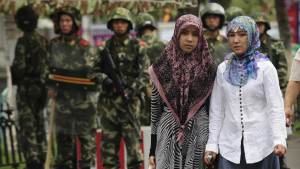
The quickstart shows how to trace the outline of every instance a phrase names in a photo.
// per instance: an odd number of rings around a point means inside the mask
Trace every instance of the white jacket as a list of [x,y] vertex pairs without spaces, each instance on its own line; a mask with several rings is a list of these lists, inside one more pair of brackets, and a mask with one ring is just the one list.
[[274,151],[274,147],[278,144],[286,145],[286,135],[285,118],[283,100],[279,85],[279,83],[276,69],[270,61],[266,61],[256,62],[259,68],[257,72],[257,78],[256,80],[251,77],[249,77],[247,84],[243,86],[234,86],[225,80],[223,74],[225,70],[227,61],[225,61],[219,65],[210,103],[209,121],[209,139],[206,147],[206,151],[213,151],[220,154],[226,159],[234,163],[239,164],[240,162],[241,150],[241,140],[244,135],[244,146],[246,161],[248,163],[255,163],[260,161]]

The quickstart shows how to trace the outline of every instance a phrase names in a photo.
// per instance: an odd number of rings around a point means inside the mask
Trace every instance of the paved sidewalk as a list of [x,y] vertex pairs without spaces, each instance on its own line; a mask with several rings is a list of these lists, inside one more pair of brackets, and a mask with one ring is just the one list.
[[[290,168],[291,169],[300,169],[300,134],[299,136],[295,136],[290,138],[287,140],[288,148],[286,155],[286,158],[287,164]],[[96,167],[92,168],[90,169],[96,169]]]
[[290,138],[287,140],[288,148],[286,155],[287,165],[292,169],[300,169],[300,135],[298,136],[294,136]]

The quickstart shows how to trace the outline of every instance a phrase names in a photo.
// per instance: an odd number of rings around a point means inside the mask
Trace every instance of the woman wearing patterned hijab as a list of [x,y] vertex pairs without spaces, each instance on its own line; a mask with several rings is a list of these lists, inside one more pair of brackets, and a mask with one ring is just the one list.
[[170,168],[183,169],[191,169],[195,168],[202,169],[207,165],[203,162],[205,147],[208,137],[208,99],[211,94],[216,72],[216,66],[209,52],[207,43],[203,31],[202,24],[198,17],[189,14],[181,16],[176,22],[174,33],[172,38],[160,56],[149,69],[149,72],[153,83],[151,103],[151,144],[149,165],[158,169]]
[[[206,147],[205,162],[210,165],[215,159],[216,154],[219,153],[218,164],[219,169],[279,169],[279,156],[283,155],[286,150],[286,136],[285,119],[283,101],[279,85],[277,73],[275,68],[266,56],[257,51],[260,45],[258,28],[252,18],[244,16],[236,17],[228,26],[226,31],[229,43],[233,52],[230,53],[225,56],[225,61],[218,67],[216,79],[211,97],[210,107],[209,128],[209,139]],[[207,161],[206,158],[210,153],[213,157],[212,162]]]

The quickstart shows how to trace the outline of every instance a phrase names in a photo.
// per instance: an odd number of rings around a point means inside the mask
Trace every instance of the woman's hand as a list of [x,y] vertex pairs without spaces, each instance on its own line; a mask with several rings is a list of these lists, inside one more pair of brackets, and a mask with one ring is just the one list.
[[277,145],[276,145],[274,149],[275,155],[280,156],[284,155],[286,151],[286,147],[280,144],[279,144]]
[[149,168],[150,169],[155,169],[156,168],[155,161],[155,156],[150,156],[148,164]]
[[[204,162],[208,165],[212,165],[214,162],[216,158],[216,153],[211,151],[206,151],[204,157]],[[210,161],[208,161],[208,155],[211,155],[212,157]]]
[[57,91],[53,90],[49,90],[48,95],[50,98],[54,99],[57,95]]

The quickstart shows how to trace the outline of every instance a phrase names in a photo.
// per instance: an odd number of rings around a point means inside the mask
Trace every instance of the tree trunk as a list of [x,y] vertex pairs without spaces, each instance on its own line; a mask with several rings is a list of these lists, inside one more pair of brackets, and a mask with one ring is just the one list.
[[291,34],[290,27],[287,14],[285,0],[275,0],[275,4],[276,14],[279,30],[280,35],[280,39],[283,40],[284,45],[286,49],[286,58],[288,65],[288,67],[287,80],[290,74],[292,62],[293,57],[291,55],[291,49],[292,51],[291,42],[292,38]]
[[280,39],[283,40],[285,47],[287,50],[291,49],[291,34],[290,27],[288,19],[288,15],[287,14],[285,0],[275,0],[275,3],[276,15],[279,28],[280,35]]

